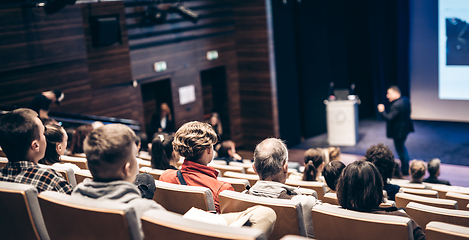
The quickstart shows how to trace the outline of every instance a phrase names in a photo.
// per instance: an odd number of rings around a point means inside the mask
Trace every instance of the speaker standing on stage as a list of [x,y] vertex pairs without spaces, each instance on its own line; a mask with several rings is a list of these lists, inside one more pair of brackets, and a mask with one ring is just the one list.
[[387,113],[383,104],[378,104],[378,110],[386,120],[387,124],[387,137],[394,140],[395,147],[400,159],[401,163],[401,170],[403,175],[408,175],[409,165],[409,157],[408,152],[405,146],[405,141],[409,133],[414,131],[413,123],[410,117],[411,109],[409,98],[401,96],[401,92],[397,86],[392,86],[387,90],[387,94],[386,96],[391,104],[390,109]]

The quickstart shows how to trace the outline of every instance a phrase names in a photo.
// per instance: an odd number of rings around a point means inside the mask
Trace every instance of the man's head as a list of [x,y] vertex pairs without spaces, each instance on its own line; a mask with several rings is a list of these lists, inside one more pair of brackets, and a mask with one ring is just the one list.
[[233,158],[236,153],[235,143],[233,141],[227,140],[228,141],[224,141],[219,145],[221,145],[219,150],[218,151],[218,157]]
[[399,88],[395,85],[393,85],[388,88],[386,97],[388,98],[389,102],[392,102],[400,98],[401,97],[401,93]]
[[93,130],[86,138],[84,142],[84,150],[88,163],[88,167],[95,181],[107,182],[117,180],[124,180],[133,183],[138,172],[138,164],[136,159],[137,149],[135,142],[136,135],[135,135],[134,131],[127,126],[120,124],[109,124]]
[[440,159],[436,158],[432,158],[428,163],[428,171],[430,175],[430,176],[434,177],[438,177],[440,173],[439,168],[440,170],[440,163],[441,163]]
[[173,149],[176,151],[187,160],[201,164],[206,165],[213,160],[214,155],[213,145],[218,142],[218,137],[213,128],[209,124],[196,121],[188,122],[181,126],[175,134],[173,144]]
[[279,139],[273,138],[269,138],[264,140],[256,146],[254,153],[254,171],[258,174],[260,179],[263,180],[275,181],[279,182],[284,183],[286,180],[288,169],[288,151],[286,145]]
[[384,144],[380,143],[381,144],[371,146],[367,151],[365,155],[365,159],[370,162],[374,164],[377,167],[383,178],[383,179],[385,183],[387,179],[392,177],[394,167],[396,163],[395,162],[394,156],[392,151],[386,146]]
[[44,155],[47,143],[44,134],[45,129],[36,112],[30,109],[25,109],[24,108],[11,111],[1,118],[0,119],[0,145],[9,161],[16,161],[25,160],[36,163],[45,156]]

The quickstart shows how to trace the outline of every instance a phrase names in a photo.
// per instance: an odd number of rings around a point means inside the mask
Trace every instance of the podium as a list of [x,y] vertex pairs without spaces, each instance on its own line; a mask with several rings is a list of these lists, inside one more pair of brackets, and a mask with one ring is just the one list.
[[358,138],[358,106],[359,102],[356,100],[339,100],[337,101],[325,101],[326,107],[327,123],[328,141],[329,145],[334,146],[352,146],[356,145]]

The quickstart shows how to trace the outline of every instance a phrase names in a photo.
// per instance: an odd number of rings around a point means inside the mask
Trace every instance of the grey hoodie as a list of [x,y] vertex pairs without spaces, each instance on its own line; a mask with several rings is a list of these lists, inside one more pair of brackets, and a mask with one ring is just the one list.
[[308,237],[313,238],[313,229],[311,211],[314,206],[322,204],[322,202],[313,196],[302,195],[300,189],[286,185],[278,182],[270,181],[264,181],[260,180],[248,190],[244,192],[251,195],[270,198],[289,199],[295,202],[299,202],[302,207],[305,226]]
[[[144,212],[148,210],[154,209],[159,210],[165,210],[163,207],[152,200],[142,198],[141,194],[137,187],[131,183],[126,181],[99,182],[95,182],[90,179],[85,179],[84,182],[80,183],[74,190],[71,195],[78,197],[82,197],[100,200],[111,200],[116,201],[120,203],[130,204],[134,208],[137,218],[140,219]],[[138,225],[141,226],[140,220]]]

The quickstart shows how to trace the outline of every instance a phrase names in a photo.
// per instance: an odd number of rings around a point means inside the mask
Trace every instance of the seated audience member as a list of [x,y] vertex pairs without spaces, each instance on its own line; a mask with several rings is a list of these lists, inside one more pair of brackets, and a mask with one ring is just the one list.
[[395,207],[383,208],[379,207],[383,199],[383,183],[381,175],[377,168],[372,163],[365,161],[359,160],[350,164],[345,168],[338,181],[337,186],[337,196],[339,204],[344,208],[350,210],[379,214],[393,215],[406,217],[411,219],[411,226],[413,233],[413,237],[417,240],[426,238],[421,227],[409,216],[405,213],[400,211]]
[[330,147],[328,148],[329,156],[329,161],[333,161],[337,160],[340,161],[340,156],[341,152],[340,147]]
[[220,147],[218,151],[218,156],[214,159],[219,160],[223,160],[227,162],[228,165],[229,163],[229,162],[233,161],[242,163],[243,161],[242,157],[236,153],[236,149],[235,144],[233,141],[227,140],[229,141],[223,141],[220,145]]
[[441,163],[440,159],[436,158],[429,160],[427,167],[428,165],[428,171],[430,175],[428,178],[423,180],[423,182],[429,183],[440,184],[451,185],[449,181],[442,180],[438,179],[438,178],[440,174],[440,163]]
[[91,124],[93,130],[94,129],[95,129],[99,127],[104,126],[104,123],[103,123],[99,121],[96,121]]
[[324,172],[323,170],[325,181],[329,189],[330,190],[326,192],[336,192],[336,187],[337,181],[346,165],[340,161],[330,161],[324,168]]
[[64,166],[72,169],[79,172],[80,168],[74,164],[70,163],[61,163],[60,156],[64,155],[67,147],[68,136],[65,130],[61,126],[54,124],[44,125],[46,129],[44,133],[46,139],[47,145],[44,157],[38,162],[42,164],[58,166]]
[[302,180],[305,181],[317,181],[324,182],[324,181],[321,177],[324,166],[325,158],[323,153],[324,152],[319,149],[315,149],[311,148],[306,151],[304,155],[304,159],[305,167]]
[[179,159],[179,154],[173,150],[172,143],[174,139],[174,136],[161,134],[156,136],[152,141],[151,156],[151,164],[152,168],[164,170],[168,169],[172,169],[177,170],[176,166]]
[[313,237],[311,210],[314,206],[322,203],[313,196],[302,195],[298,189],[284,184],[286,182],[288,170],[288,151],[286,145],[281,140],[274,138],[269,138],[264,140],[255,147],[253,168],[258,175],[260,180],[244,193],[252,195],[269,198],[290,199],[293,201],[301,203],[308,237]]
[[71,145],[69,151],[71,156],[79,156],[83,157],[85,156],[83,148],[83,142],[93,129],[91,125],[90,124],[86,124],[81,126],[76,129],[72,137]]
[[45,128],[38,116],[38,114],[32,110],[28,109],[16,109],[0,118],[0,145],[8,160],[7,166],[0,170],[0,181],[14,182],[33,185],[40,192],[48,190],[69,194],[72,192],[72,186],[55,171],[47,168],[42,168],[37,165],[38,161],[44,157],[47,144],[44,134]]
[[410,183],[422,183],[423,178],[426,172],[426,169],[425,162],[424,162],[420,160],[413,160],[410,166],[411,179]]
[[392,178],[392,176],[395,164],[394,155],[392,151],[386,146],[381,143],[380,144],[371,146],[367,151],[365,155],[365,160],[370,162],[374,164],[381,174],[383,183],[384,184],[383,189],[387,191],[388,199],[395,201],[395,196],[400,190],[400,186],[388,183],[388,179]]

